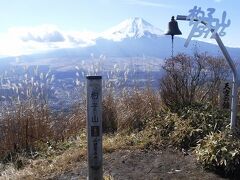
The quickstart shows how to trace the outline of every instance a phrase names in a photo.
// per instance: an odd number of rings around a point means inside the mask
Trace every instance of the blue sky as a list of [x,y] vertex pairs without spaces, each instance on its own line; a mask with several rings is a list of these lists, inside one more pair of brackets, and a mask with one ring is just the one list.
[[[0,8],[0,38],[5,39],[0,42],[0,55],[5,51],[10,51],[9,48],[15,49],[19,48],[16,54],[24,50],[27,46],[24,47],[24,43],[20,42],[16,43],[16,47],[11,47],[11,41],[16,42],[12,34],[21,35],[27,32],[44,33],[41,31],[48,31],[52,29],[58,29],[58,31],[69,32],[73,32],[78,35],[82,33],[84,37],[87,32],[101,32],[113,26],[130,17],[141,17],[155,26],[163,30],[165,30],[172,15],[182,14],[187,15],[189,10],[193,8],[194,5],[200,6],[204,11],[209,7],[217,8],[216,9],[215,17],[220,18],[224,9],[227,13],[227,18],[231,19],[231,26],[226,29],[227,35],[222,38],[225,44],[229,46],[240,47],[240,43],[238,33],[239,29],[239,12],[240,2],[236,0],[154,0],[7,0],[1,1]],[[187,36],[191,29],[187,22],[179,22],[179,25],[183,33],[183,37],[187,37]],[[3,42],[6,44],[6,40],[10,43],[1,52]],[[39,44],[37,47],[41,48],[43,45]],[[209,38],[205,41],[210,41]]]

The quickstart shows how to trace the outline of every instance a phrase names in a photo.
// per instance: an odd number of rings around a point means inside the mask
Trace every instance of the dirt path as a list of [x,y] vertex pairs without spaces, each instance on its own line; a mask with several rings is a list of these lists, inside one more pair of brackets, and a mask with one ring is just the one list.
[[[161,180],[184,179],[182,180],[191,179],[208,179],[212,180],[223,179],[213,173],[207,172],[197,165],[195,159],[190,155],[184,156],[181,152],[169,150],[157,151],[145,151],[133,150],[135,151],[127,150],[121,150],[108,154],[104,155],[104,173],[112,176],[114,180]],[[69,180],[82,179],[86,179],[87,173],[87,162],[81,162],[77,168],[68,172],[54,176],[47,179]]]

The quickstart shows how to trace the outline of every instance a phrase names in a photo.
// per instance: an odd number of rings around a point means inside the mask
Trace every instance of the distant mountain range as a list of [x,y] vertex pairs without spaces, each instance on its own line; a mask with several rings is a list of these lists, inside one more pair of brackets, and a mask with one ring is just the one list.
[[[137,17],[135,18],[131,18],[124,21],[118,25],[107,30],[97,37],[91,40],[92,43],[84,47],[57,49],[40,53],[15,57],[7,57],[1,59],[2,64],[27,65],[47,65],[57,68],[68,66],[70,69],[79,64],[83,60],[86,62],[92,59],[99,59],[99,56],[109,60],[117,59],[121,61],[120,59],[139,58],[147,60],[148,59],[157,59],[162,60],[171,56],[171,37],[164,35],[163,31],[155,27],[141,18]],[[192,41],[187,49],[183,46],[185,39],[176,36],[174,40],[174,54],[183,53],[192,54],[196,49],[200,52],[206,52],[212,55],[222,55],[217,45],[199,41]],[[230,55],[237,61],[240,57],[240,48],[228,48]]]

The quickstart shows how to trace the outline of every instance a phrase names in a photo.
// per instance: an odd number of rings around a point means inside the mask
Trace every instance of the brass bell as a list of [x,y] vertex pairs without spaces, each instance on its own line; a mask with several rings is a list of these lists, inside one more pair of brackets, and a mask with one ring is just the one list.
[[179,28],[178,25],[177,21],[174,19],[174,16],[172,16],[171,20],[168,25],[168,29],[167,33],[164,34],[167,35],[171,35],[172,37],[172,58],[173,56],[173,45],[174,35],[181,35],[182,33]]
[[177,21],[174,19],[174,16],[172,16],[171,20],[168,25],[168,30],[166,34],[164,35],[171,35],[172,37],[173,40],[173,36],[176,35],[181,35],[182,33],[179,28],[178,25]]

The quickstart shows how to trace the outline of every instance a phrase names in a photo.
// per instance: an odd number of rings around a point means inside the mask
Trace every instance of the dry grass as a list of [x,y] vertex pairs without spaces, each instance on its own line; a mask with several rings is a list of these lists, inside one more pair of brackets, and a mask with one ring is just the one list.
[[152,91],[152,90],[146,89],[148,90],[138,91],[134,91],[130,93],[125,93],[121,98],[117,100],[117,106],[118,110],[117,114],[118,130],[121,131],[129,132],[136,131],[140,131],[144,129],[147,120],[150,119],[155,116],[160,111],[161,107],[161,103],[160,98],[158,93]]
[[116,151],[114,150],[133,149],[143,149],[148,142],[148,140],[145,136],[145,133],[143,132],[138,132],[140,133],[122,134],[108,135],[104,136],[103,145],[103,149],[104,153],[110,153]]
[[72,169],[77,166],[78,162],[86,161],[86,154],[87,156],[86,147],[86,132],[84,131],[78,136],[77,140],[72,141],[67,148],[65,147],[67,142],[63,143],[59,143],[52,147],[49,147],[41,152],[43,155],[33,160],[25,158],[27,162],[24,168],[20,170],[16,170],[13,164],[9,164],[1,173],[1,178],[5,178],[20,179],[46,179]]
[[[32,180],[34,176],[33,172],[27,168],[26,168],[22,170],[17,170],[13,167],[12,166],[8,166],[5,170],[1,172],[1,176],[0,179],[4,180],[13,179],[19,179]],[[35,179],[37,179],[36,177]]]
[[103,133],[113,133],[117,131],[118,125],[117,118],[118,112],[116,98],[115,100],[113,94],[109,92],[104,96],[103,103],[103,120],[102,124],[103,128]]
[[[81,130],[86,126],[86,107],[84,103],[72,107],[72,111],[68,115],[60,113],[56,116],[48,107],[47,101],[40,101],[40,104],[33,94],[29,94],[29,98],[21,100],[13,107],[11,113],[5,113],[1,122],[2,126],[1,131],[4,135],[0,138],[2,161],[5,164],[2,172],[5,172],[6,176],[10,176],[11,172],[19,178],[22,176],[25,178],[38,177],[43,177],[50,174],[56,174],[70,169],[78,162],[86,158],[86,132]],[[104,139],[104,152],[111,152],[120,149],[129,149],[144,148],[149,142],[144,133],[139,131],[144,129],[147,119],[156,115],[160,108],[160,104],[159,95],[148,89],[147,90],[137,91],[136,90],[130,93],[125,93],[120,97],[115,97],[111,94],[107,94],[103,99],[103,124],[104,132],[113,134],[105,134]],[[19,174],[10,169],[12,168],[6,168],[10,164],[13,168],[18,169]],[[34,86],[29,85],[29,89],[33,90]],[[133,130],[140,133],[132,133]],[[44,97],[44,93],[40,96]],[[79,131],[82,131],[80,136]],[[129,132],[124,134],[123,132]]]
[[[50,72],[44,73],[39,71],[38,67],[30,68],[25,67],[17,77],[14,69],[1,77],[0,86],[11,88],[11,93],[0,97],[0,141],[1,145],[0,150],[0,158],[6,162],[11,162],[15,161],[14,154],[19,153],[23,153],[31,158],[35,158],[36,152],[39,151],[39,145],[52,145],[60,141],[63,142],[77,136],[80,129],[85,128],[86,116],[85,94],[82,90],[86,87],[79,85],[79,71],[76,82],[76,89],[81,90],[81,95],[76,97],[79,103],[68,109],[70,113],[56,112],[49,108],[49,98],[55,94],[53,83],[55,79],[54,75]],[[130,132],[134,130],[140,131],[145,125],[146,118],[155,114],[159,108],[159,96],[150,90],[134,91],[131,90],[120,95],[121,91],[118,92],[118,97],[114,96],[116,91],[128,78],[128,73],[124,73],[124,82],[117,82],[109,89],[108,85],[110,81],[104,81],[104,86],[109,93],[105,94],[103,100],[103,130],[107,133],[116,133],[124,130]],[[119,71],[115,68],[116,72],[111,72],[112,78],[118,79]],[[8,76],[11,72],[14,76]]]
[[31,161],[30,164],[23,169],[21,170],[16,170],[14,167],[10,166],[6,167],[6,170],[1,172],[1,178],[6,179],[46,179],[57,175],[75,168],[79,162],[84,161],[86,161],[86,151],[78,149],[79,148],[71,148],[60,155],[53,158],[47,159],[39,159]]
[[[45,74],[38,71],[37,67],[35,67],[33,76],[29,71],[31,70],[24,68],[24,73],[15,79],[10,80],[6,77],[3,76],[0,82],[0,86],[6,86],[11,89],[10,93],[0,97],[0,157],[3,163],[13,162],[16,161],[16,154],[21,154],[30,158],[34,158],[38,150],[40,144],[51,145],[60,141],[64,141],[72,137],[76,137],[79,132],[85,125],[85,107],[83,104],[77,105],[71,108],[71,113],[67,114],[62,112],[58,113],[54,112],[54,110],[49,108],[49,96],[53,96],[54,90],[51,86],[54,80],[54,76],[49,72]],[[78,102],[84,102],[83,100]]]
[[[86,159],[86,132],[82,131],[86,125],[86,107],[84,98],[78,101],[82,103],[77,104],[70,108],[70,113],[66,114],[61,112],[57,113],[53,112],[49,107],[48,96],[52,93],[50,87],[54,77],[48,74],[39,73],[36,69],[35,75],[31,77],[28,73],[24,74],[23,78],[19,78],[18,83],[9,81],[8,85],[13,88],[13,92],[12,97],[6,97],[1,102],[0,132],[1,134],[0,141],[1,145],[0,150],[1,162],[3,166],[1,169],[1,177],[14,177],[17,179],[24,179],[39,178],[69,170],[77,163],[82,160]],[[148,90],[135,90],[131,92],[125,93],[117,97],[110,93],[104,94],[103,103],[103,127],[105,133],[112,133],[111,135],[107,134],[104,137],[104,152],[111,152],[117,149],[132,148],[143,148],[147,142],[141,132],[136,134],[130,131],[140,131],[144,128],[147,118],[156,114],[159,109],[160,103],[158,94]],[[3,106],[3,102],[10,103],[12,106]],[[128,132],[126,135],[120,132]]]
[[[151,91],[135,91],[129,95],[129,102],[126,94],[119,99],[109,96],[105,100],[105,107],[108,107],[104,112],[104,117],[108,117],[107,121],[105,121],[106,125],[111,129],[112,123],[110,122],[113,116],[115,121],[117,121],[117,129],[114,134],[105,133],[103,139],[103,149],[105,154],[111,153],[117,150],[121,150],[154,149],[164,147],[166,147],[172,143],[171,138],[182,140],[182,136],[178,135],[174,136],[174,132],[177,132],[178,123],[184,124],[180,122],[185,120],[177,114],[165,111],[161,109],[161,102],[159,99],[158,95]],[[32,160],[25,158],[28,160],[24,164],[25,168],[18,171],[13,169],[14,166],[5,169],[3,177],[7,177],[8,176],[17,179],[45,179],[58,176],[79,166],[82,162],[86,162],[87,148],[86,131],[82,130],[80,134],[78,133],[74,134],[69,131],[65,131],[64,133],[69,133],[68,139],[63,139],[63,142],[55,141],[50,141],[48,144],[44,142],[37,144],[39,156]],[[76,121],[83,123],[76,115],[75,118],[71,119],[72,123]],[[111,179],[112,177],[106,174],[105,179]],[[136,128],[135,123],[141,124]],[[182,132],[188,135],[183,128]],[[67,128],[72,127],[74,126],[66,126]],[[124,109],[125,114],[122,113]]]
[[[51,148],[43,149],[41,153],[44,155],[40,156],[34,160],[26,159],[26,163],[24,169],[17,170],[11,164],[2,171],[2,178],[10,177],[13,179],[47,179],[58,175],[73,169],[83,162],[86,162],[87,156],[87,151],[86,132],[82,131],[78,138],[71,143],[68,148],[65,148],[66,144],[64,143],[59,143]],[[111,153],[117,150],[132,149],[130,150],[141,149],[145,149],[149,143],[149,138],[145,132],[138,132],[140,133],[123,134],[119,133],[114,135],[104,135],[103,140],[103,149],[104,153]],[[106,179],[112,179],[112,176],[108,175],[104,175]]]
[[32,166],[32,170],[34,175],[38,177],[47,177],[51,175],[55,175],[65,172],[74,168],[78,162],[87,160],[86,159],[86,154],[87,154],[86,150],[82,150],[77,148],[70,148],[70,149],[66,151],[62,154],[54,158],[50,159],[46,161],[45,159],[41,161],[42,160],[37,160],[40,162],[33,165]]
[[4,116],[4,119],[0,120],[3,126],[0,130],[2,134],[0,141],[1,145],[1,156],[9,152],[18,152],[24,149],[29,151],[33,151],[35,141],[48,141],[52,136],[50,119],[48,117],[49,115],[47,107],[43,105],[37,109],[33,107],[31,108],[26,104],[22,104],[17,106],[15,110],[8,114]]
[[103,178],[105,180],[114,180],[113,176],[109,175],[104,175]]
[[[51,84],[52,77],[47,75],[41,75],[42,79],[40,78],[33,79],[28,76],[24,76],[23,82],[19,82],[20,84],[9,83],[9,85],[15,87],[15,98],[10,102],[15,106],[2,108],[2,114],[0,124],[0,131],[1,135],[0,140],[1,145],[0,149],[2,161],[5,165],[1,171],[1,177],[5,178],[20,179],[42,179],[60,174],[69,170],[75,167],[82,161],[86,161],[86,133],[84,129],[86,125],[86,107],[84,98],[79,101],[80,103],[70,108],[70,113],[66,114],[61,112],[56,114],[48,108],[49,83]],[[161,99],[160,94],[150,89],[136,90],[135,88],[129,91],[124,91],[116,96],[112,93],[106,93],[103,98],[103,129],[104,133],[103,144],[104,153],[110,153],[116,150],[123,149],[147,149],[164,143],[165,137],[169,138],[170,132],[174,131],[174,125],[169,121],[165,121],[168,116],[161,115],[163,105]],[[169,113],[173,118],[177,117],[177,121],[182,119],[176,116],[178,115]],[[104,179],[113,179],[107,174]],[[177,135],[176,136],[181,138],[181,136]]]
[[[86,117],[84,104],[80,104],[74,107],[72,111],[69,115],[65,116],[61,114],[56,117],[52,116],[51,112],[47,108],[40,111],[39,107],[30,111],[26,111],[29,107],[22,103],[14,114],[5,116],[8,121],[5,121],[7,126],[6,131],[15,126],[19,126],[23,128],[17,131],[20,137],[15,137],[14,130],[6,132],[11,143],[18,141],[22,146],[18,145],[20,151],[16,151],[13,144],[7,145],[7,138],[4,142],[9,151],[5,165],[2,169],[2,178],[23,179],[45,179],[58,176],[79,166],[82,162],[86,162],[87,148],[86,136],[85,126]],[[159,94],[148,89],[146,90],[135,90],[131,92],[122,94],[121,96],[115,97],[111,94],[104,95],[103,108],[103,122],[104,126],[103,149],[104,153],[111,153],[117,150],[122,150],[153,149],[165,147],[169,145],[174,145],[175,139],[178,145],[184,139],[185,135],[192,134],[185,130],[186,123],[183,118],[174,113],[163,110],[161,100]],[[183,134],[177,134],[177,127],[182,127],[179,132],[183,132]],[[111,179],[111,176],[106,174],[105,179]],[[27,151],[27,146],[32,147]],[[24,114],[24,116],[19,116],[19,114]],[[39,137],[34,139],[29,137]],[[21,140],[16,139],[21,137]]]
[[1,87],[8,87],[9,92],[4,96],[2,94],[0,104],[1,102],[0,111],[1,115],[0,120],[0,128],[1,136],[0,140],[1,146],[0,150],[1,154],[1,158],[9,154],[10,157],[4,160],[11,160],[11,155],[8,153],[20,152],[23,150],[30,152],[34,151],[34,143],[37,141],[48,141],[52,137],[51,130],[52,123],[51,120],[51,114],[49,110],[47,100],[49,95],[51,95],[51,91],[48,85],[52,82],[54,78],[48,72],[46,75],[39,73],[37,69],[34,69],[34,75],[30,77],[29,74],[28,69],[24,69],[25,72],[20,76],[9,78],[3,76],[0,82]]

